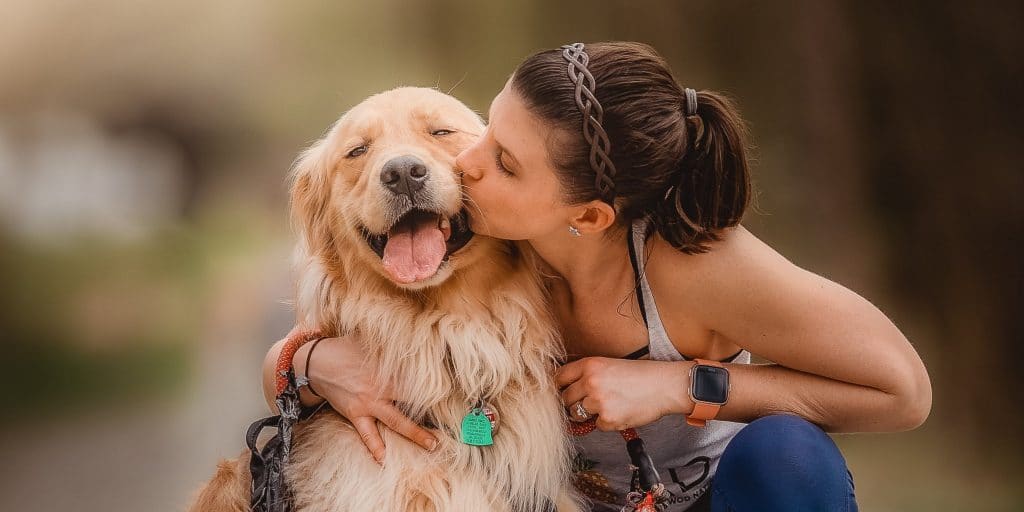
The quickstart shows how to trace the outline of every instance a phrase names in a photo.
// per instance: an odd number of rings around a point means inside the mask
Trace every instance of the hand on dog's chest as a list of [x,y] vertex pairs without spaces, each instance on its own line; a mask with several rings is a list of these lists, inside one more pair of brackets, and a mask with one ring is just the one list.
[[493,436],[497,432],[499,424],[499,417],[496,409],[486,402],[482,402],[471,408],[464,417],[462,422],[460,435],[461,441],[465,444],[476,446],[489,446],[493,444]]

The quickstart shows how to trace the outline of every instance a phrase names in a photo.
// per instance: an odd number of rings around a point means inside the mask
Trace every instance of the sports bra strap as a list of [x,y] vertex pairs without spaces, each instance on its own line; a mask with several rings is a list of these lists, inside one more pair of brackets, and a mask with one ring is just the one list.
[[632,227],[628,230],[627,237],[627,244],[634,277],[635,294],[637,298],[639,306],[645,326],[649,327],[648,323],[646,310],[644,302],[644,295],[641,286],[641,281],[642,277],[639,268],[636,252],[634,231]]

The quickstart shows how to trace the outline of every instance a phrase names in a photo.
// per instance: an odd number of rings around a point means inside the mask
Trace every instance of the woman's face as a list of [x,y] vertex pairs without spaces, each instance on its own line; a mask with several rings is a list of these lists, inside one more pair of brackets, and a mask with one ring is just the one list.
[[510,80],[492,102],[487,127],[477,142],[456,157],[456,167],[463,172],[463,184],[469,200],[467,205],[471,229],[476,233],[508,240],[526,240],[540,238],[558,231],[566,231],[573,210],[561,201],[560,186],[548,154],[549,139],[555,135],[554,131],[529,112],[521,98],[511,90]]

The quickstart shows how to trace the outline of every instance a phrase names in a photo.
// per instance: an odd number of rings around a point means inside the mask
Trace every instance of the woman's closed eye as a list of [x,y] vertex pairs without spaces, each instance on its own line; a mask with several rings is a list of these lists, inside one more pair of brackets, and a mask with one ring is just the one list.
[[501,157],[503,152],[498,151],[495,156],[495,161],[497,169],[504,175],[509,176],[514,175],[507,168],[503,163]]

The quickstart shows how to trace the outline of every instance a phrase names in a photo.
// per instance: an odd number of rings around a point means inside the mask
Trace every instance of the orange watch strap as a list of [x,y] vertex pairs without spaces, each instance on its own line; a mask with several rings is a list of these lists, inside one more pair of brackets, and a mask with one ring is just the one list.
[[[690,415],[686,416],[686,421],[688,425],[699,427],[705,427],[708,420],[714,419],[717,415],[721,407],[720,405],[703,402],[694,401],[694,408]],[[725,368],[719,361],[699,359],[694,359],[695,364]]]
[[706,426],[706,421],[714,418],[717,414],[721,406],[702,402],[695,402],[693,412],[686,418],[688,424],[695,426],[702,427]]

